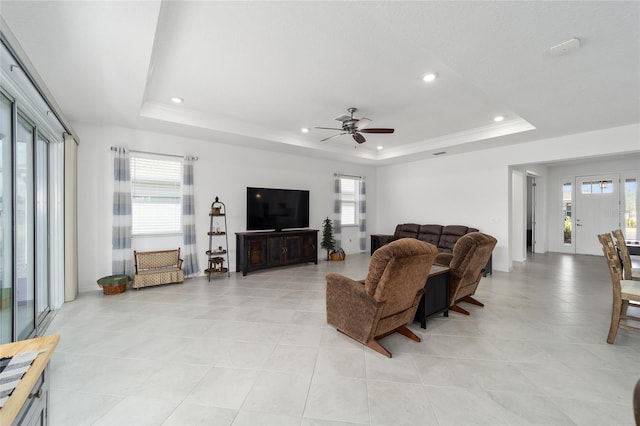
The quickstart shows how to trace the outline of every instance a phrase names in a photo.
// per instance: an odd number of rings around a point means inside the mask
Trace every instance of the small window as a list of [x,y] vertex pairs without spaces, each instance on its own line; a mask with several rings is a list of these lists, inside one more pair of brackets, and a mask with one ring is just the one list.
[[181,186],[182,182],[182,161],[139,157],[131,157],[132,212],[132,235],[138,235],[171,234],[182,233],[182,210],[181,206],[182,194]]
[[613,180],[601,180],[599,181],[585,181],[581,183],[581,190],[582,194],[596,194],[613,193]]
[[572,244],[572,183],[564,183],[563,186],[562,206],[563,222],[563,238],[564,244]]
[[355,178],[341,177],[340,180],[341,208],[341,223],[343,226],[358,225],[358,209],[357,209],[359,198],[359,179]]
[[625,238],[628,240],[638,240],[637,204],[638,197],[637,188],[637,183],[636,179],[625,179],[625,185],[624,189],[625,195],[625,209],[624,213],[625,227]]

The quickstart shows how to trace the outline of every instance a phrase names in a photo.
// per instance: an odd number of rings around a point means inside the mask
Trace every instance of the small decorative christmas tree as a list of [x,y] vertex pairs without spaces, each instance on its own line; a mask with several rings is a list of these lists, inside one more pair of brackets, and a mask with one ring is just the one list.
[[333,230],[332,221],[327,217],[323,223],[323,228],[321,244],[321,248],[326,249],[327,251],[327,260],[329,260],[329,256],[331,251],[335,249],[336,242],[333,236]]

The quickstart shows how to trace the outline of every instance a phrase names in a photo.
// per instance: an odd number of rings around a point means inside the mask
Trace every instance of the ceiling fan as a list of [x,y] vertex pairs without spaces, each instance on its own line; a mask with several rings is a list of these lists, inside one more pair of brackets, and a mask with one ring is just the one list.
[[353,139],[359,144],[363,144],[366,140],[362,133],[383,134],[390,134],[394,132],[394,128],[365,128],[372,120],[363,117],[359,119],[353,117],[353,115],[357,108],[353,107],[348,108],[349,115],[344,114],[334,119],[342,122],[342,128],[314,127],[317,129],[336,130],[342,132],[323,139],[320,141],[322,142],[337,136],[348,134],[352,135]]

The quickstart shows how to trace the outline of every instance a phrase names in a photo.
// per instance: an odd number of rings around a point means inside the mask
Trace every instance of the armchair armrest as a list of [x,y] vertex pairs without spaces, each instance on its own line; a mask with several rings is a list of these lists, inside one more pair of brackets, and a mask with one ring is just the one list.
[[366,303],[376,303],[371,296],[368,295],[365,291],[364,280],[355,280],[337,273],[330,273],[326,276],[327,286],[327,301],[330,295],[332,296],[340,294],[341,297],[352,297],[361,300]]
[[177,266],[180,269],[182,269],[183,259],[179,258],[178,257]]
[[364,280],[357,281],[336,273],[331,273],[326,276],[327,285],[326,292],[327,321],[350,336],[364,343],[368,342],[372,337],[373,331],[372,327],[374,323],[373,320],[381,305],[373,299],[373,297],[367,294],[364,287]]

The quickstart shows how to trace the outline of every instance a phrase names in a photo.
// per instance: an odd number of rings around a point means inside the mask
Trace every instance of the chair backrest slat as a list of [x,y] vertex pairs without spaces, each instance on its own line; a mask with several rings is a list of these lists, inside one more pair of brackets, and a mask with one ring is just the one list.
[[601,244],[604,255],[607,261],[613,286],[614,298],[620,298],[621,296],[620,281],[622,278],[621,266],[619,257],[611,235],[607,233],[608,234],[599,234],[598,238]]
[[621,229],[617,229],[612,231],[612,235],[613,234],[617,241],[617,245],[620,256],[620,259],[622,263],[623,273],[625,280],[632,280],[632,265],[631,261],[630,254],[626,245],[625,239]]

